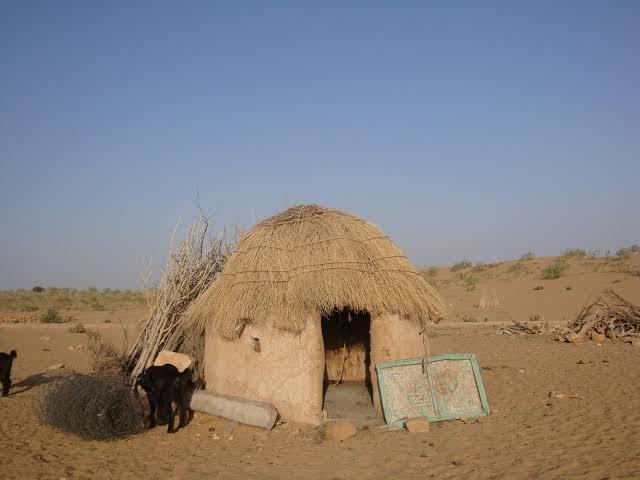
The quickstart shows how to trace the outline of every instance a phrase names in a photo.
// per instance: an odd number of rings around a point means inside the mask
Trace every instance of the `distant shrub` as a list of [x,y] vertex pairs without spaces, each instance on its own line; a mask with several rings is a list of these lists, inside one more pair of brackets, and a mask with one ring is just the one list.
[[518,261],[514,263],[508,268],[508,272],[513,273],[520,273],[526,271],[527,269],[526,265],[522,261]]
[[457,273],[458,278],[462,281],[467,291],[471,291],[475,289],[480,280],[478,276],[470,273],[462,272]]
[[83,324],[81,323],[79,323],[73,327],[69,328],[68,331],[70,333],[76,333],[80,334],[82,333],[86,333],[86,330]]
[[520,261],[527,261],[532,260],[535,258],[535,254],[532,252],[528,252],[520,256]]
[[486,264],[479,262],[472,267],[472,272],[476,273],[480,273],[485,271],[491,268],[491,264]]
[[588,257],[592,259],[596,259],[596,258],[600,257],[600,251],[598,250],[592,250],[588,252]]
[[544,318],[543,317],[542,315],[538,313],[534,313],[529,317],[529,321],[536,322],[540,321]]
[[567,286],[566,285],[565,290],[569,291],[573,289],[572,288],[571,286]]
[[468,323],[478,322],[479,321],[475,318],[467,315],[464,315],[462,321]]
[[105,318],[104,323],[110,324],[112,321],[111,319],[106,319]]
[[544,290],[544,286],[540,285],[538,285],[534,287],[533,290],[537,291]]
[[97,311],[103,311],[105,310],[105,306],[99,303],[94,303],[92,306],[92,310]]
[[93,293],[97,293],[97,287],[93,286],[91,286],[87,288],[88,291]]
[[542,270],[541,278],[549,280],[561,278],[560,277],[565,274],[569,267],[567,263],[563,261],[558,261]]
[[40,318],[41,323],[64,323],[68,321],[60,315],[56,308],[52,307],[48,307],[42,314]]
[[45,291],[45,288],[40,286],[34,286],[32,289],[33,292],[37,293],[41,293]]
[[455,272],[469,268],[473,265],[472,264],[469,260],[463,260],[451,266],[450,269],[451,272]]
[[583,249],[575,248],[577,249],[567,249],[563,250],[561,256],[564,258],[582,258],[586,256],[587,254],[585,250]]
[[628,248],[621,248],[616,252],[616,256],[620,258],[621,259],[628,259],[631,257],[632,253],[632,251]]
[[38,310],[39,309],[37,306],[29,304],[22,306],[21,310],[25,312],[33,312]]
[[438,267],[433,266],[421,271],[421,274],[426,281],[435,288],[437,286],[436,279],[439,270]]

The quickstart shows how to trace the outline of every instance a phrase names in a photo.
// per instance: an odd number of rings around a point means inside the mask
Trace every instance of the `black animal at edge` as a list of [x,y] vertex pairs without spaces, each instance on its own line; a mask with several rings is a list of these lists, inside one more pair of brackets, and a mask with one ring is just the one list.
[[0,380],[2,384],[2,397],[8,396],[11,385],[11,378],[10,378],[13,360],[18,356],[16,350],[13,350],[8,354],[0,352]]
[[[167,364],[160,366],[152,366],[147,368],[137,377],[134,388],[136,392],[138,385],[146,392],[150,411],[150,417],[149,428],[154,428],[158,424],[168,423],[168,433],[173,433],[187,424],[191,416],[190,401],[193,390],[192,374],[188,368],[181,373],[174,365]],[[180,415],[177,429],[174,428],[176,414]]]

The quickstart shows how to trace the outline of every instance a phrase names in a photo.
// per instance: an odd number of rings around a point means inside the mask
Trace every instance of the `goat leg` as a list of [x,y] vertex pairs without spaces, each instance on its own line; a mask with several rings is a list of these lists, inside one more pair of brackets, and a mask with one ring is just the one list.
[[173,433],[177,430],[174,429],[175,418],[176,414],[176,402],[174,401],[169,403],[169,411],[168,428],[167,433]]
[[148,395],[149,406],[150,410],[150,422],[149,427],[150,429],[155,427],[156,423],[156,402],[154,398],[152,398],[152,395]]

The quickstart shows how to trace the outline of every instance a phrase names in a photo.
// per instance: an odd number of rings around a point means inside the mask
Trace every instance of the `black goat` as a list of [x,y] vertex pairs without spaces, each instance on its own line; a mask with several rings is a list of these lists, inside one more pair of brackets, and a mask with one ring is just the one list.
[[11,385],[11,380],[10,378],[13,360],[17,357],[17,353],[14,349],[8,354],[0,352],[0,380],[2,384],[2,397],[8,396]]
[[178,429],[186,425],[191,415],[190,406],[190,399],[193,388],[193,384],[191,380],[191,371],[187,368],[181,374],[174,365],[167,364],[162,366],[152,366],[144,370],[138,377],[135,383],[135,390],[139,385],[146,392],[150,410],[150,421],[149,428],[155,427],[156,423],[163,424],[165,420],[168,421],[168,433],[175,433],[174,425],[176,413],[179,414]]

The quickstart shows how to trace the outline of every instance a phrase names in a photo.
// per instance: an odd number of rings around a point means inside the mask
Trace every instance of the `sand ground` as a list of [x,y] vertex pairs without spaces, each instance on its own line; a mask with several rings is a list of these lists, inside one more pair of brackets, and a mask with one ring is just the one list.
[[[432,353],[476,353],[492,411],[492,416],[468,423],[455,421],[433,424],[429,433],[415,434],[372,427],[341,443],[323,441],[321,429],[285,423],[268,432],[197,413],[189,426],[171,436],[161,427],[126,439],[109,442],[85,441],[39,423],[32,410],[44,387],[33,380],[49,366],[60,362],[80,372],[90,370],[88,351],[76,347],[86,343],[86,336],[67,332],[70,325],[0,324],[0,351],[19,350],[13,373],[14,388],[10,397],[0,399],[0,479],[40,478],[44,479],[161,478],[347,478],[578,478],[593,479],[640,478],[640,348],[622,343],[563,345],[546,336],[519,336],[497,335],[495,325],[515,320],[526,320],[536,312],[551,323],[562,324],[585,302],[609,286],[636,303],[640,303],[640,277],[628,273],[592,271],[577,264],[568,275],[557,280],[541,281],[537,272],[553,259],[542,259],[521,275],[509,275],[507,263],[493,276],[483,277],[473,291],[445,270],[437,275],[438,286],[449,307],[449,319],[435,328],[431,337]],[[108,312],[71,312],[90,329],[97,329],[117,344],[122,341],[121,320],[131,338],[135,333],[135,322],[146,315],[144,308]],[[500,305],[485,309],[477,308],[483,294],[498,297]],[[578,398],[554,398],[549,392],[574,395]],[[539,283],[544,290],[532,290]]]

